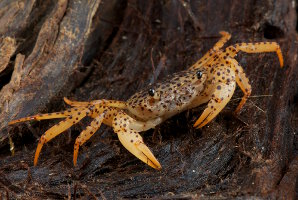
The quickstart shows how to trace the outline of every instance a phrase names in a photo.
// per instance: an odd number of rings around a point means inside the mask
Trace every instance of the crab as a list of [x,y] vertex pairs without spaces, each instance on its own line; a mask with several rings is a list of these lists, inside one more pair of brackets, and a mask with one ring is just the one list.
[[237,83],[244,95],[235,111],[237,115],[251,93],[251,87],[243,69],[234,58],[239,51],[250,53],[276,52],[281,66],[283,68],[283,58],[280,47],[276,42],[239,43],[229,46],[223,50],[222,47],[231,37],[229,33],[222,31],[220,40],[199,60],[186,70],[171,75],[167,77],[161,82],[149,86],[131,96],[127,101],[107,100],[104,99],[85,102],[72,101],[64,97],[64,101],[73,108],[60,112],[42,114],[26,117],[9,122],[9,125],[30,120],[41,120],[57,118],[65,118],[52,127],[43,134],[40,139],[36,151],[33,165],[37,165],[38,159],[43,145],[87,116],[93,118],[91,124],[84,129],[76,139],[74,146],[73,163],[77,165],[77,160],[79,148],[99,129],[102,123],[112,127],[124,147],[143,162],[156,169],[161,169],[161,165],[150,150],[144,143],[142,138],[139,132],[145,131],[155,127],[171,117],[186,110],[200,106],[202,104],[207,103],[207,107],[193,125],[196,128],[201,128],[210,122],[226,105],[230,100],[233,94]]

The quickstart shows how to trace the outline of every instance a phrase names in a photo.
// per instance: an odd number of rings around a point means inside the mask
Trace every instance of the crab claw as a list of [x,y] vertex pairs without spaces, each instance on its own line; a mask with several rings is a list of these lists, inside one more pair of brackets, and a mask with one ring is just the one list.
[[130,152],[142,161],[147,164],[153,168],[160,170],[161,168],[161,166],[157,159],[155,157],[150,150],[144,143],[142,140],[141,136],[137,133],[136,132],[132,133],[120,132],[116,134],[118,134],[118,137],[123,146]]
[[119,111],[116,117],[114,118],[113,123],[113,128],[114,130],[117,134],[120,141],[125,148],[139,159],[153,168],[160,170],[161,166],[157,159],[155,157],[150,150],[144,143],[142,138],[138,132],[134,130],[129,128],[129,125],[133,119],[131,118],[123,112]]

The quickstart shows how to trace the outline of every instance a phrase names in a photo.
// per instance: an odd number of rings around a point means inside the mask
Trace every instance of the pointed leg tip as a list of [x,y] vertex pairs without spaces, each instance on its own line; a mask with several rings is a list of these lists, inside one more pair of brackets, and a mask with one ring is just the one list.
[[222,31],[218,32],[222,35],[230,34],[228,32],[224,31]]
[[200,124],[199,122],[194,122],[196,123],[192,126],[197,129],[198,129]]
[[235,110],[233,113],[233,115],[237,117],[239,115],[240,111],[241,110]]
[[161,170],[162,168],[162,166],[161,165],[157,160],[158,164],[156,164],[156,168],[154,169]]
[[140,158],[139,156],[138,158],[153,168],[159,170],[161,169],[161,166],[159,162],[148,147],[143,143],[138,143],[140,144],[136,145],[137,149],[141,154]]
[[63,99],[66,104],[71,105],[74,103],[74,102],[69,99],[66,97],[63,98]]
[[70,104],[72,102],[66,97],[63,98],[63,99],[66,104]]
[[[147,155],[143,154],[146,156],[147,160],[146,164],[147,164],[151,167],[157,170],[161,170],[162,168],[161,164],[159,162],[154,156],[151,152],[151,155]],[[142,160],[143,162],[145,161],[143,160]]]
[[196,129],[199,129],[203,127],[204,125],[201,123],[196,123],[192,126]]
[[225,31],[220,31],[220,33],[219,31],[220,35],[224,36],[228,36],[230,39],[231,36],[229,32]]
[[74,167],[78,166],[77,165],[77,157],[74,157],[73,160]]
[[38,160],[34,159],[34,166],[37,166],[37,161]]
[[11,125],[16,123],[15,119],[14,121],[12,121],[8,122],[8,125]]
[[284,61],[282,57],[279,57],[279,59],[280,67],[283,68],[284,66]]
[[157,170],[161,170],[162,168],[162,166],[158,163],[159,164],[155,163],[154,163],[153,167],[151,164],[150,166],[155,169]]

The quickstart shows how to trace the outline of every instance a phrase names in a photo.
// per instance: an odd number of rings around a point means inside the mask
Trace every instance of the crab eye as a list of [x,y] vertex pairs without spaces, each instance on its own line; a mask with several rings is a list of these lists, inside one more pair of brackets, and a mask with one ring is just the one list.
[[196,73],[198,79],[201,79],[203,74],[199,69]]
[[155,93],[155,90],[151,88],[148,90],[149,95],[153,97]]

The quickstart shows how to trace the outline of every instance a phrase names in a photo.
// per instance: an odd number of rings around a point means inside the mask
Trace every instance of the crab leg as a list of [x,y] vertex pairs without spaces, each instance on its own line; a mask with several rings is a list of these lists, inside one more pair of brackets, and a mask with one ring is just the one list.
[[78,107],[84,107],[92,105],[100,105],[108,107],[112,107],[117,108],[126,109],[126,103],[122,101],[112,100],[107,100],[103,99],[99,100],[95,100],[90,102],[84,102],[72,101],[64,97],[64,100],[68,105]]
[[225,50],[226,53],[224,55],[232,57],[232,58],[237,55],[238,52],[241,51],[248,53],[253,53],[272,52],[276,52],[277,55],[280,63],[280,66],[283,67],[284,63],[282,53],[279,45],[275,42],[261,42],[257,43],[239,43],[232,46],[227,47]]
[[27,117],[26,117],[11,121],[7,124],[11,125],[16,123],[25,122],[23,121],[38,120],[52,119],[59,118],[65,118],[77,112],[78,108],[73,108],[60,112],[49,113],[43,114],[39,114]]
[[231,37],[232,36],[228,33],[224,31],[221,31],[220,33],[222,36],[218,42],[199,60],[192,66],[189,68],[191,69],[200,67],[206,63],[211,59],[213,58],[215,52],[217,52]]
[[46,143],[64,131],[69,128],[74,124],[78,123],[81,119],[85,117],[90,111],[88,108],[77,108],[77,111],[71,115],[69,116],[64,120],[55,125],[46,131],[41,137],[38,144],[35,155],[34,161],[34,165],[36,166],[40,152],[44,144]]
[[208,123],[215,117],[216,117],[219,112],[223,109],[230,100],[232,96],[235,89],[235,84],[233,81],[228,83],[221,83],[217,85],[216,90],[213,94],[213,96],[209,102],[206,109],[204,111],[198,120],[195,122],[194,127],[199,128],[203,127],[204,126]]
[[222,35],[221,39],[214,45],[212,49],[213,51],[217,51],[222,47],[223,47],[226,42],[231,38],[231,34],[228,34],[230,33],[223,31],[218,32]]
[[73,162],[76,167],[77,161],[77,160],[79,148],[82,145],[88,140],[89,140],[92,135],[99,129],[104,119],[105,113],[101,113],[101,114],[94,118],[94,119],[89,126],[87,126],[85,130],[84,129],[76,139],[76,141],[74,147]]
[[144,143],[142,138],[138,133],[136,130],[129,128],[131,123],[135,120],[129,116],[121,110],[120,110],[116,116],[113,120],[113,128],[114,130],[117,134],[120,141],[125,148],[142,161],[149,165],[150,166],[156,169],[161,169],[161,165],[160,164],[150,150]]
[[252,92],[251,86],[247,77],[246,77],[243,69],[236,60],[231,58],[227,58],[227,61],[229,61],[233,69],[235,70],[236,74],[236,81],[242,91],[243,91],[244,95],[241,100],[235,111],[236,114],[238,114],[245,103],[250,95],[251,95],[251,90]]
[[84,107],[88,106],[92,104],[92,100],[91,102],[84,102],[72,101],[65,97],[63,98],[65,102],[65,103],[71,106],[78,107]]

